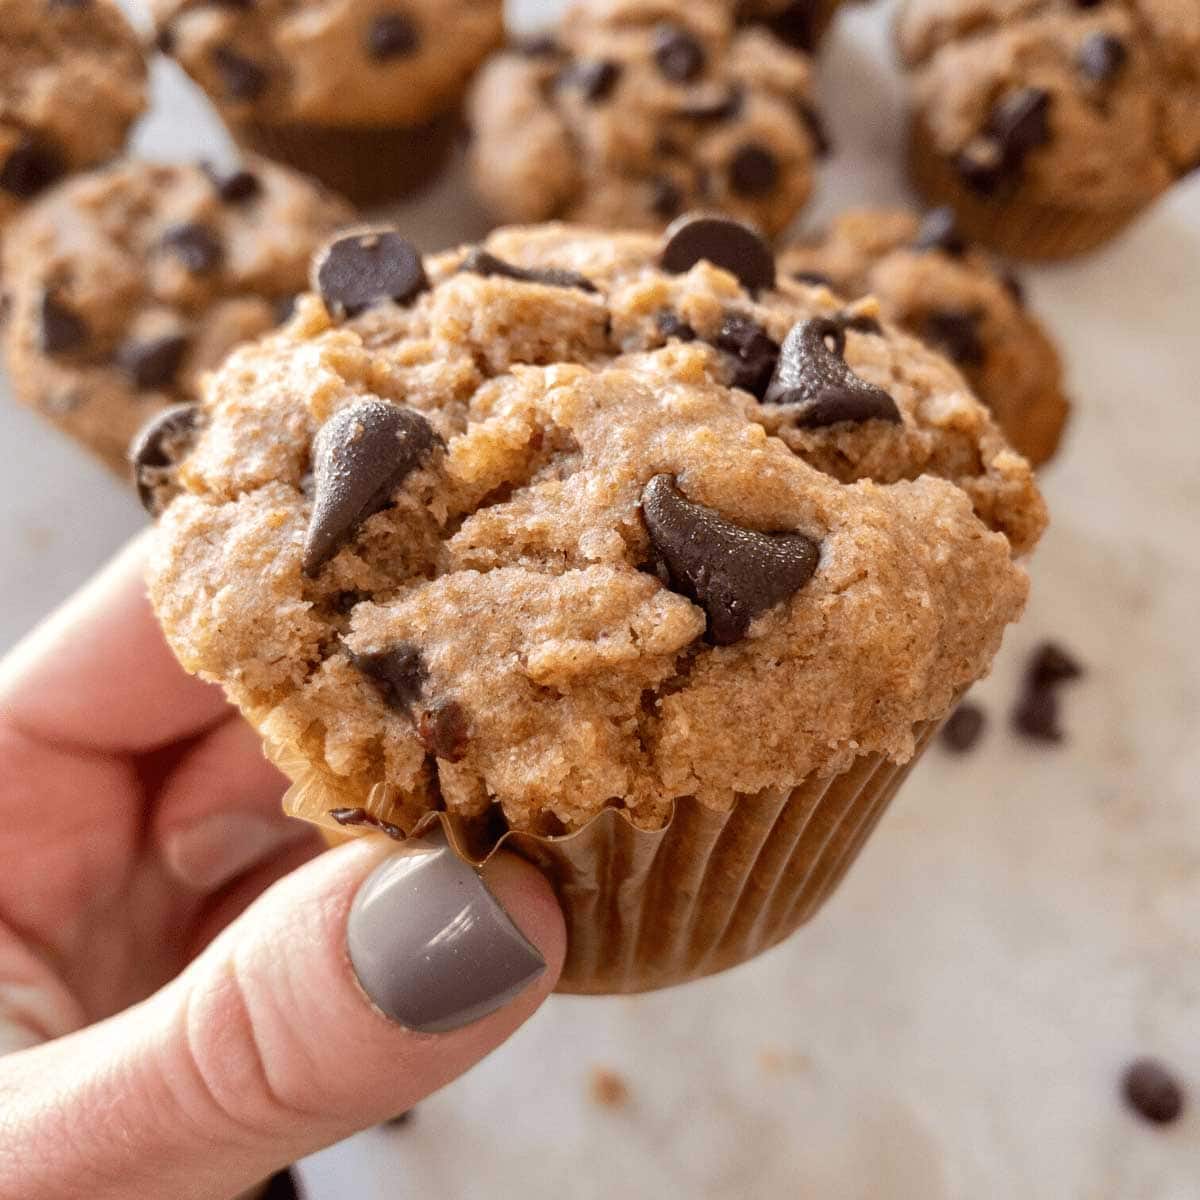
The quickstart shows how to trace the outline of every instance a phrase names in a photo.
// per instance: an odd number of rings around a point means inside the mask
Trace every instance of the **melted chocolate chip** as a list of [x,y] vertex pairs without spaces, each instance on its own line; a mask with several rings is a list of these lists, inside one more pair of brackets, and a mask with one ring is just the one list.
[[342,827],[367,827],[375,829],[396,841],[404,841],[406,836],[401,827],[374,816],[362,808],[339,808],[328,811],[329,817]]
[[819,110],[810,104],[800,104],[797,110],[809,133],[815,152],[819,158],[827,158],[833,151],[833,142],[824,119]]
[[49,355],[63,355],[79,349],[87,342],[90,332],[84,320],[48,288],[41,296],[39,307],[39,344],[43,352]]
[[172,227],[163,235],[161,247],[173,255],[193,274],[207,274],[216,268],[222,260],[223,252],[220,244],[213,232],[204,226],[196,223],[184,223]]
[[129,458],[140,501],[147,512],[155,519],[164,511],[177,489],[177,470],[179,464],[192,447],[199,424],[199,409],[196,405],[184,404],[168,408],[155,416],[135,437],[130,447]]
[[175,333],[148,340],[135,340],[124,343],[117,352],[117,361],[138,390],[160,390],[172,387],[186,354],[188,346],[187,338],[181,334]]
[[708,96],[693,96],[675,110],[675,116],[689,120],[703,122],[717,122],[730,120],[739,115],[744,104],[744,91],[739,85],[733,85],[723,94],[716,94]]
[[245,203],[259,195],[262,189],[261,182],[255,174],[245,169],[238,169],[224,175],[213,165],[207,162],[202,164],[202,169],[212,183],[215,190],[222,201],[235,205]]
[[374,399],[358,401],[340,410],[323,425],[314,442],[315,500],[304,547],[303,570],[311,577],[351,538],[361,523],[390,504],[392,493],[416,470],[425,464],[441,441],[427,420],[414,410]]
[[1027,681],[1030,686],[1044,688],[1079,679],[1084,675],[1084,667],[1064,648],[1055,642],[1043,642],[1035,649],[1027,668]]
[[986,725],[986,715],[978,705],[963,701],[947,721],[942,730],[942,743],[951,751],[958,754],[966,753],[975,747],[983,735]]
[[317,288],[331,314],[338,318],[353,317],[375,304],[391,300],[398,304],[407,304],[429,287],[420,253],[410,242],[397,233],[388,231],[350,235],[334,241],[319,257],[316,267]]
[[665,78],[674,83],[690,82],[703,72],[706,62],[706,56],[703,46],[686,30],[673,24],[661,24],[655,28],[653,36],[653,55],[659,70]]
[[671,180],[661,176],[651,182],[651,191],[650,208],[653,213],[664,220],[669,220],[678,215],[683,203],[683,194],[680,188]]
[[428,753],[449,762],[459,762],[465,755],[469,739],[469,730],[466,714],[459,704],[452,700],[443,700],[422,711],[417,723],[418,737]]
[[697,336],[695,329],[676,314],[670,310],[661,310],[656,316],[656,325],[659,332],[664,339],[675,339],[685,342],[690,342],[695,340]]
[[713,344],[732,356],[733,367],[729,385],[748,391],[758,399],[762,399],[771,381],[780,353],[780,346],[762,326],[749,317],[739,313],[730,313],[725,315]]
[[573,288],[592,293],[598,292],[597,287],[582,274],[562,268],[523,268],[507,262],[480,247],[475,247],[466,255],[458,271],[477,274],[485,277],[498,276],[516,281],[533,283],[553,287]]
[[371,681],[389,707],[398,712],[409,714],[413,706],[421,697],[428,676],[418,648],[411,643],[401,642],[385,650],[365,653],[350,652],[350,659],[353,665]]
[[792,0],[781,9],[767,18],[765,23],[775,36],[794,48],[810,54],[815,50],[818,36],[817,0]]
[[1180,1084],[1164,1065],[1152,1059],[1142,1059],[1134,1062],[1126,1070],[1122,1079],[1122,1093],[1129,1106],[1140,1116],[1153,1124],[1164,1125],[1172,1123],[1181,1116],[1185,1106],[1185,1096]]
[[567,68],[559,77],[559,85],[577,88],[585,100],[591,103],[598,103],[608,98],[614,89],[621,75],[620,64],[607,60],[594,61],[578,62]]
[[946,355],[959,366],[981,366],[986,356],[986,351],[979,329],[981,313],[974,310],[935,310],[926,315],[921,327],[923,338]]
[[844,422],[861,422],[872,419],[900,423],[902,418],[893,398],[885,391],[857,376],[844,361],[845,334],[840,322],[829,318],[812,318],[795,325],[784,341],[775,374],[764,398],[765,403],[795,406],[795,424],[805,428],[818,428]]
[[250,102],[259,98],[266,90],[268,79],[266,72],[259,64],[245,57],[228,45],[216,46],[212,53],[212,62],[221,80],[227,98],[233,101]]
[[376,14],[368,29],[366,39],[366,51],[371,58],[380,62],[411,55],[420,48],[420,33],[414,20],[404,12],[393,11]]
[[738,148],[729,164],[729,179],[732,190],[739,195],[750,197],[766,195],[776,187],[780,174],[779,161],[772,151],[758,143],[748,143]]
[[46,143],[24,132],[0,167],[0,189],[22,200],[31,199],[62,177],[67,168],[59,152]]
[[698,602],[708,616],[708,637],[717,645],[730,645],[745,636],[754,618],[797,592],[815,574],[819,561],[819,544],[801,533],[765,533],[737,526],[713,510],[685,499],[670,475],[660,474],[651,479],[642,493],[642,515],[653,546],[669,574],[672,589]]
[[674,274],[686,273],[702,259],[733,274],[750,293],[775,286],[775,258],[771,248],[752,228],[727,218],[689,215],[678,219],[665,232],[660,261],[663,271]]
[[793,272],[792,278],[798,282],[812,286],[821,286],[833,289],[833,280],[825,273],[813,270],[801,270]]
[[1087,79],[1096,83],[1109,83],[1117,77],[1128,59],[1128,48],[1119,38],[1104,32],[1095,32],[1088,36],[1081,45],[1078,52],[1077,61],[1080,72]]
[[956,216],[953,209],[947,206],[942,206],[929,211],[922,220],[914,245],[920,251],[940,251],[953,257],[961,257],[966,251],[966,242],[958,229]]

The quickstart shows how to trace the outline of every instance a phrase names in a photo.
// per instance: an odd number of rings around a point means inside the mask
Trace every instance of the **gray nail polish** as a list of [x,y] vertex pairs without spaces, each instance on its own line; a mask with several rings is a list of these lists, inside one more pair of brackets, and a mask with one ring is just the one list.
[[411,843],[376,869],[360,889],[351,910],[347,934],[349,957],[360,983],[375,1005],[393,1020],[419,1033],[441,1033],[465,1026],[502,1007],[543,973],[546,961],[513,922],[474,870],[440,839]]

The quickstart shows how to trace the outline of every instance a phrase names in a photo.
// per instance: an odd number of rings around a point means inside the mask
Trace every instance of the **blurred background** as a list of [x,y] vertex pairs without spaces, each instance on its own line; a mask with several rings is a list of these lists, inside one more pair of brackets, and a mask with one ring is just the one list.
[[[977,698],[989,717],[985,738],[969,755],[928,754],[838,895],[816,923],[762,959],[719,978],[657,995],[611,999],[557,998],[499,1054],[398,1126],[372,1131],[303,1165],[313,1200],[499,1196],[769,1198],[1182,1200],[1200,1195],[1200,474],[1200,174],[1192,174],[1114,244],[1071,265],[1023,270],[1033,306],[1061,344],[1077,409],[1065,448],[1043,476],[1054,522],[1033,566],[1034,601]],[[1,394],[0,649],[11,645],[144,522],[137,501],[100,467]],[[844,7],[818,66],[819,92],[837,146],[803,221],[816,227],[845,204],[909,199],[900,166],[904,102],[888,44],[890,4]],[[1087,676],[1064,697],[1064,744],[1032,744],[1011,732],[1009,718],[1031,648],[1050,638],[1083,662]],[[156,105],[136,139],[140,153],[174,159],[213,155],[221,128],[175,67],[155,66]],[[393,213],[406,234],[430,250],[485,231],[457,165],[427,195]],[[1146,1054],[1167,1063],[1195,1101],[1171,1127],[1147,1125],[1122,1103],[1119,1078],[1129,1061]],[[516,27],[534,29],[562,6],[554,0],[510,4]]]

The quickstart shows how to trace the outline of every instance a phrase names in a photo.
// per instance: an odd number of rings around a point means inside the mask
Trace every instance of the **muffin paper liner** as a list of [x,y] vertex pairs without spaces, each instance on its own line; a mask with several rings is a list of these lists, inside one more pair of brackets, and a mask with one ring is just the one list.
[[[795,788],[736,795],[728,811],[711,810],[689,797],[678,801],[666,826],[652,831],[636,828],[622,810],[608,809],[573,834],[549,838],[509,830],[491,845],[480,845],[453,814],[434,813],[424,817],[410,835],[417,838],[439,824],[455,851],[478,867],[502,846],[534,863],[550,880],[565,914],[569,951],[557,991],[580,994],[634,993],[666,987],[726,970],[770,948],[812,918],[836,888],[941,722],[918,726],[914,758],[901,766],[879,755],[862,755],[841,775],[809,778]],[[332,775],[317,770],[295,750],[267,744],[267,755],[294,783],[283,800],[286,813],[319,826],[331,844],[373,831],[367,827],[343,828],[328,815],[335,808],[362,808],[378,820],[395,820],[394,790],[377,784],[364,799]]]

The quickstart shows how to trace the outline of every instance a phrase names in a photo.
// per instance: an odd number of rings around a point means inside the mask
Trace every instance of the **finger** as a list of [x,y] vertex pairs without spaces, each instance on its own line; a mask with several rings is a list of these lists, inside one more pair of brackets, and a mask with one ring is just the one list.
[[134,539],[108,566],[13,650],[0,664],[0,717],[32,736],[53,744],[67,744],[102,753],[144,752],[200,731],[228,711],[220,690],[188,676],[175,660],[153,616],[143,581],[148,534]]
[[226,1200],[294,1160],[408,1108],[459,1075],[509,1036],[541,1003],[557,979],[566,942],[562,919],[548,884],[530,865],[502,855],[480,876],[442,844],[415,843],[397,853],[369,838],[326,854],[283,879],[230,926],[173,985],[133,1011],[54,1043],[0,1060],[0,1094],[6,1095],[5,1136],[0,1142],[0,1195],[65,1196],[87,1178],[89,1200]]

